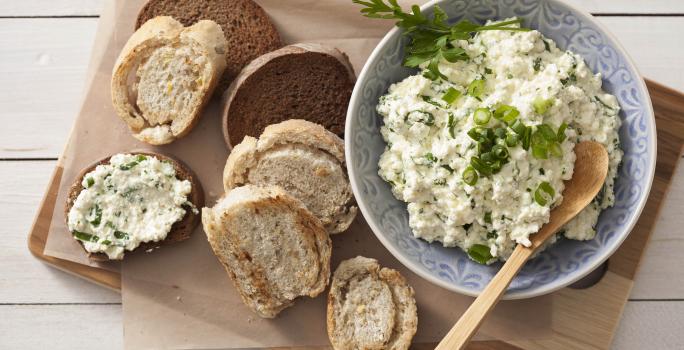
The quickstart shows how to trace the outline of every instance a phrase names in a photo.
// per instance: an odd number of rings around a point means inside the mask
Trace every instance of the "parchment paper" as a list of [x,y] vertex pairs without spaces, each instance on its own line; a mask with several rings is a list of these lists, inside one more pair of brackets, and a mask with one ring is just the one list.
[[[142,252],[127,254],[122,267],[122,288],[125,347],[132,348],[235,348],[289,346],[319,346],[328,344],[325,328],[325,294],[314,299],[303,298],[272,320],[259,319],[243,305],[227,275],[212,252],[200,225],[189,241],[164,247],[149,254]],[[227,154],[221,135],[220,118],[217,100],[210,104],[198,126],[186,137],[167,146],[153,147],[139,142],[132,137],[124,123],[116,116],[111,105],[109,84],[113,64],[121,48],[131,33],[137,12],[145,1],[139,0],[116,1],[110,0],[101,20],[101,29],[97,40],[106,40],[106,45],[96,44],[95,50],[102,49],[104,53],[94,52],[93,57],[100,60],[87,92],[84,104],[62,159],[64,170],[45,253],[60,258],[108,269],[119,268],[114,264],[95,264],[89,261],[80,247],[67,233],[63,214],[66,191],[82,168],[110,154],[133,150],[151,150],[176,157],[193,169],[204,188],[207,205],[212,205],[222,193],[221,174]],[[347,0],[257,0],[273,19],[286,43],[313,41],[335,46],[348,53],[357,74],[375,45],[392,25],[390,21],[370,20],[359,16],[358,7]],[[403,267],[379,242],[359,215],[349,231],[333,237],[333,270],[340,260],[360,255],[376,258],[382,265],[399,269],[416,291],[419,314],[419,328],[415,342],[434,342],[440,339],[473,300],[432,285]],[[548,296],[524,301],[502,302],[481,329],[480,337],[507,340],[545,338],[551,335],[551,309],[552,297]]]

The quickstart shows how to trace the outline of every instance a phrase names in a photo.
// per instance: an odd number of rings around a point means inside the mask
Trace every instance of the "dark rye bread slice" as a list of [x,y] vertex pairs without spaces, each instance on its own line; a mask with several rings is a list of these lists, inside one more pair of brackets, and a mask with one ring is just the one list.
[[289,119],[303,119],[321,125],[338,136],[343,137],[347,108],[355,80],[353,69],[347,56],[339,50],[319,44],[307,43],[287,46],[259,57],[245,67],[226,92],[223,103],[223,127],[224,137],[229,148],[241,142],[245,136],[258,137],[268,125],[279,123]]
[[[133,251],[143,251],[159,247],[159,246],[186,240],[190,237],[194,229],[200,223],[200,213],[195,214],[190,210],[186,210],[186,215],[179,221],[173,224],[170,231],[164,240],[157,242],[143,242]],[[173,166],[176,173],[176,178],[190,181],[192,188],[188,200],[193,203],[199,211],[204,205],[204,195],[202,187],[196,176],[188,167],[178,160],[161,154],[148,152],[123,152],[130,154],[152,156],[162,161],[169,161]],[[76,199],[83,188],[81,184],[85,175],[92,171],[99,165],[108,164],[111,157],[111,155],[83,169],[71,186],[67,194],[67,198],[64,213],[66,224],[68,228],[68,214]],[[104,253],[91,253],[86,251],[90,259],[94,261],[107,261],[111,259]],[[81,241],[77,240],[81,246],[85,249]]]
[[216,90],[216,95],[219,96],[230,84],[242,69],[246,65],[256,57],[282,47],[281,39],[275,27],[264,10],[257,4],[250,0],[150,0],[141,10],[138,15],[135,26],[136,30],[142,26],[145,22],[157,16],[171,16],[180,22],[185,26],[189,26],[203,19],[212,20],[221,26],[227,41],[226,60],[227,66]]

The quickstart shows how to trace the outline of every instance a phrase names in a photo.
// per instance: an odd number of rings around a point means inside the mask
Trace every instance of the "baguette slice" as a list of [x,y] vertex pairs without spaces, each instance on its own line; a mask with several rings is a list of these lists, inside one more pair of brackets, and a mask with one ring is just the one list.
[[242,141],[245,136],[256,137],[261,134],[267,125],[278,123],[290,119],[303,119],[322,125],[327,129],[341,137],[344,133],[344,126],[348,104],[355,81],[353,69],[346,55],[337,49],[318,44],[308,43],[291,45],[258,57],[243,69],[225,93],[223,111],[223,129],[225,141],[229,148]]
[[290,120],[277,124],[268,126],[258,140],[248,136],[234,148],[227,160],[223,176],[225,192],[245,184],[264,185],[277,185],[302,202],[322,223],[329,233],[340,233],[347,229],[356,216],[357,210],[346,170],[343,141],[338,137],[321,126],[304,120]]
[[236,188],[229,192],[212,208],[202,208],[202,223],[212,249],[230,276],[244,303],[260,317],[273,318],[283,309],[293,304],[295,299],[300,296],[314,297],[322,293],[328,283],[330,272],[331,241],[319,221],[304,207],[302,203],[276,186],[260,187],[248,185]]
[[216,90],[218,94],[223,93],[244,66],[258,56],[282,47],[281,39],[275,27],[264,10],[257,4],[250,0],[151,0],[140,10],[136,23],[136,29],[140,28],[147,21],[157,16],[171,16],[187,27],[203,19],[214,21],[220,25],[227,41],[227,48],[225,52],[227,67]]
[[219,25],[212,21],[203,20],[185,29],[180,22],[170,17],[155,17],[146,23],[130,37],[119,56],[114,67],[111,86],[113,103],[116,112],[128,125],[134,136],[141,141],[155,145],[167,144],[187,134],[198,122],[204,107],[210,98],[226,65],[225,59],[226,41]]
[[[195,213],[191,210],[187,210],[185,216],[179,221],[173,224],[171,230],[163,241],[155,242],[142,242],[134,251],[144,251],[161,246],[186,240],[190,237],[195,227],[199,224],[200,215]],[[148,152],[129,152],[132,154],[140,154],[155,157],[162,161],[167,161],[171,163],[176,173],[176,179],[191,181],[192,189],[187,199],[197,208],[204,206],[204,196],[202,186],[193,172],[179,160],[161,154]],[[98,165],[109,164],[110,156],[99,161],[83,169],[72,184],[67,194],[67,198],[64,213],[66,226],[68,226],[68,214],[75,201],[83,188],[82,183],[83,179],[87,174],[95,169]],[[86,252],[90,260],[97,261],[107,261],[111,259],[104,253],[91,253],[86,250],[81,241],[78,241]]]
[[329,338],[335,350],[351,349],[389,349],[393,350],[408,349],[417,328],[417,312],[413,290],[397,270],[381,268],[376,260],[358,256],[358,257],[341,262],[334,274],[328,297],[327,312],[327,327]]

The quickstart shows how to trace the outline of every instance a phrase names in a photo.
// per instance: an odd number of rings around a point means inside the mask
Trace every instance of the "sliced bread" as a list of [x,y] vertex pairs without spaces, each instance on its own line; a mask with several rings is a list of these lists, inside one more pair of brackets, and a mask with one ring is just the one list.
[[248,185],[231,190],[212,208],[202,208],[202,223],[212,249],[230,276],[244,303],[260,317],[273,318],[283,309],[293,304],[294,300],[300,296],[314,297],[323,292],[328,283],[330,272],[331,241],[319,220],[308,211],[302,203],[279,188],[274,186],[260,187]]
[[347,229],[355,217],[357,210],[346,170],[343,141],[338,137],[321,126],[304,120],[290,120],[277,124],[268,126],[258,139],[248,136],[234,148],[227,160],[223,176],[224,188],[227,192],[234,188],[248,184],[263,186],[268,185],[277,185],[302,202],[322,223],[329,233],[338,233]]
[[372,349],[384,349],[393,350],[408,349],[417,328],[417,312],[413,290],[397,270],[381,268],[376,260],[359,256],[342,262],[334,273],[328,297],[327,312],[327,327],[329,338],[335,350]]
[[167,144],[187,134],[198,122],[204,107],[210,98],[226,65],[224,53],[227,44],[220,26],[212,21],[203,20],[187,28],[171,17],[155,17],[147,22],[130,37],[119,56],[114,67],[111,86],[113,104],[116,112],[128,125],[134,136],[141,141],[155,145]]
[[224,95],[223,118],[223,127],[224,137],[229,148],[242,141],[245,136],[256,137],[261,134],[267,125],[278,123],[290,119],[304,119],[321,125],[342,138],[347,108],[355,80],[354,72],[346,55],[336,49],[317,44],[297,44],[287,46],[259,57],[244,68],[233,82]]
[[250,0],[150,0],[141,10],[138,15],[135,29],[139,28],[147,21],[158,16],[170,16],[181,22],[185,26],[189,26],[201,20],[211,20],[220,25],[227,41],[225,56],[227,66],[217,88],[217,94],[222,92],[227,88],[243,67],[256,57],[279,48],[282,44],[278,32],[266,13],[259,5]]
[[[138,251],[144,251],[155,248],[160,246],[183,241],[188,239],[200,221],[200,214],[187,209],[185,216],[179,221],[175,222],[164,240],[157,242],[143,242],[134,250]],[[180,161],[165,155],[157,153],[145,152],[132,152],[132,154],[139,155],[153,156],[162,161],[170,162],[175,170],[177,179],[190,181],[192,188],[188,196],[188,200],[197,208],[204,206],[204,195],[202,187],[195,174],[186,166]],[[68,214],[78,196],[83,189],[83,180],[86,175],[95,169],[98,165],[109,164],[110,156],[99,161],[83,169],[74,181],[68,191],[64,212],[65,222],[68,227]],[[86,250],[82,242],[77,240],[87,253],[89,258],[94,261],[106,261],[111,259],[104,253],[91,253]]]

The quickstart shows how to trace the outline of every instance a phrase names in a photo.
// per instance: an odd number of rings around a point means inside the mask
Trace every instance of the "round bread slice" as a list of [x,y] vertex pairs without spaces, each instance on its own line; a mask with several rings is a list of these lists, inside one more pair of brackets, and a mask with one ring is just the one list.
[[341,139],[321,126],[304,120],[290,120],[268,126],[258,140],[248,136],[233,149],[227,160],[223,176],[224,188],[227,192],[234,188],[247,184],[262,185],[277,185],[302,202],[322,223],[328,232],[332,234],[345,231],[356,216],[357,210],[347,174],[344,152],[344,144]]
[[120,54],[113,69],[111,85],[112,100],[116,113],[125,121],[135,137],[141,141],[155,145],[167,144],[187,134],[198,122],[205,105],[209,100],[226,66],[224,55],[227,43],[220,26],[212,21],[202,20],[186,28],[179,22],[170,17],[155,17],[147,22],[130,37]]
[[409,349],[413,337],[417,329],[417,312],[414,296],[414,291],[398,271],[387,268],[381,268],[376,260],[359,256],[358,257],[341,262],[334,274],[328,297],[327,312],[327,328],[330,341],[335,350],[372,349],[381,349],[396,350]]
[[227,67],[217,87],[217,93],[223,93],[238,74],[250,61],[259,56],[282,47],[281,39],[275,27],[264,10],[257,4],[250,0],[150,0],[139,12],[135,26],[136,29],[140,28],[146,21],[158,16],[170,16],[181,22],[185,26],[189,26],[203,19],[212,20],[220,25],[227,41],[227,48],[225,52]]
[[355,81],[353,69],[346,55],[336,49],[317,44],[306,43],[287,46],[259,57],[253,61],[243,69],[225,93],[223,104],[223,129],[225,141],[229,148],[242,141],[245,136],[255,137],[261,134],[267,125],[281,122],[290,119],[304,119],[321,125],[343,138],[347,107]]
[[294,300],[300,296],[314,297],[322,293],[328,283],[330,272],[331,241],[321,224],[305,207],[302,203],[279,188],[274,186],[260,187],[248,185],[234,189],[221,198],[213,208],[202,208],[202,223],[213,251],[225,268],[246,305],[261,317],[272,318],[285,308],[293,304]]
[[[190,237],[194,229],[199,224],[200,214],[187,209],[185,216],[179,221],[175,222],[164,240],[157,242],[142,242],[134,251],[144,251],[161,246],[186,240]],[[202,187],[195,174],[185,165],[180,161],[168,156],[156,153],[146,152],[128,152],[129,154],[138,155],[143,155],[155,157],[160,160],[170,162],[175,170],[177,179],[190,181],[192,189],[188,196],[188,200],[197,208],[204,206],[204,195]],[[108,164],[111,156],[109,156],[83,169],[72,184],[67,193],[67,197],[64,211],[65,221],[68,228],[68,214],[76,199],[83,189],[82,182],[84,177],[99,165]],[[92,261],[107,261],[111,259],[104,253],[93,253],[86,251],[82,242],[77,240]]]

